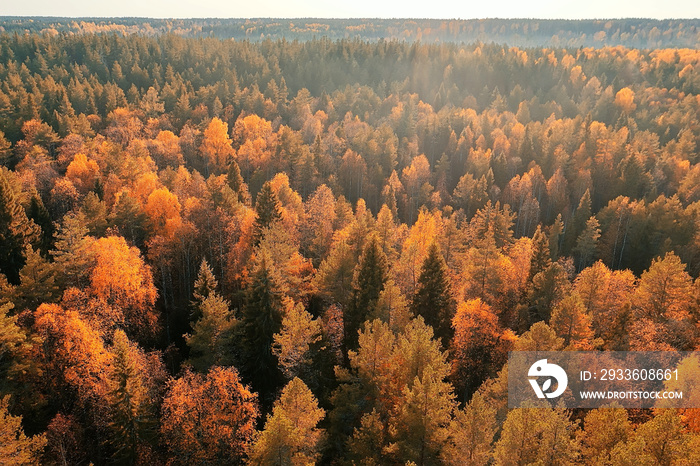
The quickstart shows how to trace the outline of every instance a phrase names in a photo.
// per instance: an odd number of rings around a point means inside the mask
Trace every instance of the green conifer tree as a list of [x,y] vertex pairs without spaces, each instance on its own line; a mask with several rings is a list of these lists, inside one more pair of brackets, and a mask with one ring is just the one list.
[[353,281],[353,293],[352,300],[345,312],[344,320],[345,349],[356,349],[358,338],[358,331],[364,322],[375,308],[388,277],[387,260],[376,237],[372,236],[366,244],[359,262],[355,269]]
[[265,182],[256,199],[255,208],[257,216],[255,221],[254,244],[258,245],[264,233],[265,229],[270,227],[272,223],[281,219],[281,213],[279,201],[269,182]]
[[456,303],[451,294],[451,287],[447,273],[447,267],[437,244],[433,242],[429,248],[428,254],[423,263],[415,295],[414,294],[411,308],[414,314],[422,316],[427,324],[431,325],[435,332],[435,336],[442,339],[443,345],[447,345],[453,333],[451,324],[456,308]]

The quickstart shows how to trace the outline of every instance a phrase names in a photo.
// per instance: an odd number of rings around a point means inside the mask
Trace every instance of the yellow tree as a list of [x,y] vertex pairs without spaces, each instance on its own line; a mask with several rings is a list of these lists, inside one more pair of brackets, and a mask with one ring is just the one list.
[[199,149],[207,163],[207,172],[211,168],[212,171],[219,173],[226,171],[234,154],[234,151],[231,145],[232,142],[228,134],[228,124],[224,122],[217,117],[212,119],[204,133],[204,137]]
[[319,458],[321,444],[324,432],[316,426],[325,417],[325,411],[319,407],[316,399],[313,394],[299,378],[294,378],[286,385],[266,421],[264,430],[257,435],[250,457],[250,464],[265,466],[301,465],[314,464]]
[[170,192],[166,187],[153,190],[148,197],[144,210],[150,220],[154,234],[166,237],[171,238],[182,223],[181,214],[181,206],[176,195]]
[[23,419],[19,416],[12,416],[8,411],[10,396],[5,396],[0,398],[0,463],[6,465],[23,465],[40,464],[40,458],[46,443],[46,438],[44,434],[31,437],[26,436],[21,425]]
[[636,105],[634,102],[635,95],[633,91],[628,87],[624,87],[618,91],[615,97],[615,105],[619,107],[624,113],[628,115],[636,109]]
[[90,274],[90,293],[123,310],[126,326],[130,333],[144,337],[153,335],[157,329],[157,315],[152,311],[157,295],[157,291],[154,285],[150,267],[146,265],[137,248],[128,246],[123,238],[118,236],[112,236],[98,239],[91,245],[95,259],[95,265]]

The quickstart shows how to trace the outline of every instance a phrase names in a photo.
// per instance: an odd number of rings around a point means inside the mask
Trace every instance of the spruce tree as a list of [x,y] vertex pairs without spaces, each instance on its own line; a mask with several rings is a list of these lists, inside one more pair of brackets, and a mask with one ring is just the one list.
[[431,243],[427,256],[423,263],[416,290],[411,307],[414,314],[422,316],[427,324],[433,327],[436,337],[441,338],[444,345],[447,345],[452,335],[451,323],[456,309],[456,304],[451,295],[449,279],[447,275],[447,267],[436,243]]
[[250,202],[250,198],[247,187],[242,177],[239,165],[233,160],[229,166],[227,177],[228,185],[236,195],[237,201],[246,204]]
[[251,383],[253,390],[259,393],[263,403],[270,401],[265,397],[272,394],[282,383],[282,375],[277,365],[277,359],[273,353],[272,348],[275,334],[282,330],[283,298],[278,280],[266,251],[262,250],[260,260],[247,289],[241,324],[241,371],[245,380]]
[[265,182],[256,199],[255,209],[257,216],[255,221],[254,244],[258,245],[263,235],[266,228],[270,227],[272,223],[281,219],[281,212],[278,198],[272,189],[270,182]]
[[531,280],[536,274],[541,272],[548,268],[551,263],[551,256],[549,240],[546,234],[542,230],[539,224],[532,238],[532,252],[530,268],[528,280]]
[[375,235],[365,245],[359,264],[355,268],[353,283],[353,296],[344,316],[344,332],[346,349],[356,349],[358,338],[358,331],[377,304],[381,293],[388,278],[387,263],[386,257]]

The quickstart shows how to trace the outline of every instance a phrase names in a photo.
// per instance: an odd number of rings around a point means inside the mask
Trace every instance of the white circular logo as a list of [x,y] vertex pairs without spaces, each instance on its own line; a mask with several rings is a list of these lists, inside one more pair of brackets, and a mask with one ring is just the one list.
[[[542,359],[535,362],[530,368],[528,372],[528,377],[535,377],[535,379],[528,379],[538,398],[555,398],[563,394],[568,384],[568,378],[566,373],[559,365],[547,363],[547,359]],[[552,391],[552,379],[556,380],[556,390]],[[540,387],[537,379],[546,378]]]

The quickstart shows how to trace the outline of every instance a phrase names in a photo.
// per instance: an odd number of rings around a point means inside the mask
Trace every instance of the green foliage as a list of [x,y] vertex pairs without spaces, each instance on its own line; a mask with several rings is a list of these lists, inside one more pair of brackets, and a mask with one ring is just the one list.
[[254,244],[257,245],[263,237],[265,229],[271,227],[273,223],[282,219],[279,201],[269,182],[266,182],[256,197],[255,206],[256,218],[255,223]]
[[456,304],[451,294],[451,288],[446,265],[437,244],[433,242],[428,250],[428,254],[422,266],[417,288],[412,303],[411,309],[416,316],[421,315],[427,324],[433,327],[436,336],[441,339],[442,343],[446,346],[450,340],[453,333],[451,324],[456,308]]
[[357,344],[357,333],[363,323],[375,308],[388,277],[386,257],[379,245],[377,238],[372,236],[365,246],[359,262],[354,271],[352,300],[344,314],[345,347],[353,350]]
[[271,260],[263,249],[257,266],[246,292],[245,304],[243,308],[240,330],[241,343],[240,347],[242,364],[241,370],[245,380],[249,380],[255,390],[265,393],[270,393],[281,384],[282,375],[277,365],[278,361],[272,350],[275,334],[279,333],[282,327],[283,307],[283,296],[280,290],[279,278],[271,265]]

